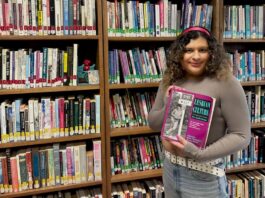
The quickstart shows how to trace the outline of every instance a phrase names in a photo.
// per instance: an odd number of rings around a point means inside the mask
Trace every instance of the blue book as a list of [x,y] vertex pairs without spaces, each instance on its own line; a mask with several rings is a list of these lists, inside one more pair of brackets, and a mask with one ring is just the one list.
[[39,152],[38,148],[32,148],[32,162],[33,174],[33,178],[34,188],[40,188],[40,161]]
[[68,0],[63,0],[63,23],[64,31],[63,29],[64,35],[68,35],[69,33],[69,17],[68,15],[69,11],[69,7],[68,3],[69,4]]
[[[47,159],[48,161],[47,156],[47,151],[45,150],[40,150],[39,153],[40,157],[39,155],[40,163],[40,180],[41,186],[42,188],[47,186],[47,178],[48,178],[47,174],[48,164]],[[33,166],[34,168],[34,165]]]

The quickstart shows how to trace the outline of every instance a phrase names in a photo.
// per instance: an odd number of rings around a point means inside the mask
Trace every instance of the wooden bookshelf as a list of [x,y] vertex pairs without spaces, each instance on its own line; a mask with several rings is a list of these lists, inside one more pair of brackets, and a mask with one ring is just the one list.
[[62,185],[49,187],[41,188],[37,189],[29,190],[13,193],[0,194],[0,197],[10,198],[13,197],[23,197],[37,195],[48,193],[70,190],[82,188],[99,186],[103,184],[101,181],[91,181],[93,182],[88,182],[77,184]]
[[4,143],[0,144],[0,149],[11,148],[24,147],[40,145],[44,145],[56,143],[62,142],[60,143],[66,142],[70,142],[87,140],[92,139],[100,139],[102,135],[98,134],[87,134],[85,135],[78,135],[62,137],[46,139],[44,139],[33,141],[26,141],[16,142]]
[[[117,183],[135,180],[147,179],[159,177],[161,178],[162,174],[162,169],[156,170],[151,170],[140,172],[135,172],[127,174],[111,175],[111,164],[110,160],[111,152],[111,140],[122,137],[132,136],[142,136],[159,135],[160,132],[153,131],[149,127],[145,126],[137,127],[111,128],[110,117],[110,96],[115,93],[125,92],[126,90],[133,91],[147,91],[152,90],[156,91],[158,87],[159,83],[157,82],[133,84],[126,84],[122,82],[118,84],[113,84],[109,83],[109,71],[108,67],[109,61],[108,52],[114,48],[121,49],[128,49],[136,47],[143,49],[150,49],[147,47],[153,47],[153,48],[161,46],[167,47],[177,38],[173,37],[122,37],[124,36],[117,37],[108,35],[108,20],[103,20],[103,40],[104,45],[105,85],[105,115],[106,137],[106,165],[107,174],[106,172],[107,184],[107,193],[110,198],[111,194],[111,188],[112,184]],[[213,8],[212,31],[218,40],[220,35],[219,31],[220,27],[219,20],[220,14],[219,5],[219,1],[212,0],[198,2],[201,4],[202,3],[212,4]],[[108,18],[107,11],[107,0],[102,0],[103,12],[103,19],[107,19]],[[181,7],[181,3],[177,3],[180,5],[177,5]]]
[[265,169],[265,164],[259,163],[254,163],[256,164],[251,164],[243,165],[241,166],[228,169],[226,171],[227,174],[236,173],[247,171],[250,171],[260,169]]
[[144,127],[131,127],[121,128],[117,128],[111,129],[110,134],[111,132],[111,137],[130,136],[128,135],[140,135],[157,134],[161,132],[157,131],[159,132],[154,131],[147,126],[142,126]]
[[[76,135],[72,136],[38,140],[32,141],[27,141],[4,143],[0,143],[0,150],[4,153],[6,149],[10,149],[12,153],[20,149],[24,149],[38,147],[43,147],[49,146],[55,143],[59,143],[66,144],[78,142],[86,142],[87,145],[92,148],[91,144],[93,140],[101,140],[101,167],[102,179],[99,181],[92,181],[75,184],[63,185],[28,190],[15,193],[10,193],[0,194],[0,197],[24,197],[62,191],[71,191],[77,189],[98,187],[101,189],[103,197],[108,197],[106,193],[106,174],[105,133],[104,104],[105,106],[104,95],[104,76],[103,53],[102,9],[101,0],[95,0],[96,7],[95,11],[96,15],[96,35],[60,35],[62,36],[55,35],[37,36],[0,35],[1,47],[13,50],[26,49],[40,50],[44,47],[51,48],[58,48],[58,50],[65,50],[67,46],[73,46],[74,43],[78,44],[78,66],[82,64],[84,59],[90,59],[96,66],[96,68],[99,72],[99,85],[82,85],[72,86],[48,87],[24,89],[0,89],[0,95],[1,101],[12,98],[12,99],[21,98],[40,98],[44,96],[50,96],[55,98],[57,96],[76,96],[81,94],[92,98],[95,94],[100,95],[100,125],[101,129],[100,133],[94,134]],[[36,8],[38,2],[36,0]]]
[[112,183],[124,182],[138,180],[142,179],[146,179],[160,177],[162,176],[162,169],[157,169],[153,170],[149,170],[138,172],[133,172],[125,174],[116,175],[112,177],[111,182]]
[[55,35],[51,35],[45,36],[46,35],[38,36],[39,35],[33,36],[19,36],[15,35],[9,36],[1,35],[0,38],[1,41],[43,41],[55,41],[72,40],[93,40],[97,41],[101,36],[97,35],[85,35],[87,36],[79,35],[63,35],[59,36]]
[[31,94],[48,93],[68,92],[87,91],[100,90],[100,86],[98,85],[83,85],[81,86],[71,86],[49,87],[38,88],[22,89],[11,90],[9,89],[4,89],[0,90],[0,96],[11,95]]

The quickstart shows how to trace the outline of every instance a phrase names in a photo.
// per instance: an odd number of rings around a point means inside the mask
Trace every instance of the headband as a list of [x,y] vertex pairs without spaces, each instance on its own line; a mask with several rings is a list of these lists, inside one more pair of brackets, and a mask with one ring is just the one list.
[[185,34],[191,31],[199,31],[204,33],[208,35],[209,36],[210,36],[210,32],[206,29],[201,27],[196,26],[194,27],[190,27],[184,30],[183,30],[182,34]]

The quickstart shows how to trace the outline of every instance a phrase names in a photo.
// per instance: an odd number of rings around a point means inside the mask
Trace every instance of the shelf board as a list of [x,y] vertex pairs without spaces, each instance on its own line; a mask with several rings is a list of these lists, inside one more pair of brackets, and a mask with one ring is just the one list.
[[265,80],[261,80],[259,81],[255,81],[241,82],[241,84],[243,87],[250,86],[265,85]]
[[99,85],[83,85],[79,86],[69,86],[51,87],[36,88],[24,89],[1,89],[0,92],[0,96],[3,95],[8,95],[25,94],[42,93],[62,92],[70,92],[77,91],[94,90],[99,90]]
[[265,127],[265,122],[260,122],[258,123],[253,123],[251,124],[251,128],[261,128]]
[[46,40],[57,40],[55,41],[62,40],[98,40],[99,38],[99,36],[97,35],[78,35],[70,35],[58,36],[54,35],[38,36],[15,36],[12,35],[8,36],[0,36],[0,40],[2,41],[9,40],[17,41],[18,40],[22,41],[39,40],[37,41]]
[[41,140],[31,141],[12,142],[8,143],[4,143],[0,144],[0,149],[11,148],[27,146],[40,145],[55,143],[64,142],[70,142],[81,140],[94,139],[99,138],[102,136],[99,134],[87,134],[83,135],[78,135],[63,137],[53,138]]
[[28,190],[20,192],[14,193],[12,193],[0,194],[0,197],[6,197],[4,198],[15,197],[21,197],[25,196],[36,195],[41,194],[54,192],[68,190],[81,188],[95,186],[102,185],[102,181],[92,181],[90,182],[86,182],[78,184],[73,184],[65,185],[55,186],[43,188]]
[[143,42],[160,41],[167,41],[171,42],[177,39],[175,38],[177,37],[108,37],[109,42],[110,41],[121,42],[127,41],[128,42],[135,42],[135,41],[139,42],[139,41]]
[[238,167],[230,168],[232,169],[227,169],[226,172],[227,174],[236,173],[247,171],[255,170],[259,169],[263,169],[265,168],[265,164],[259,163],[254,163],[256,164],[251,164],[243,165]]
[[136,135],[151,134],[158,133],[160,132],[156,132],[148,127],[149,126],[142,126],[140,127],[131,127],[117,128],[111,129],[110,136],[113,137],[125,136],[132,135]]
[[223,39],[223,42],[224,44],[229,43],[265,43],[265,38],[261,39]]
[[115,84],[111,84],[109,85],[109,89],[123,89],[128,88],[126,89],[130,88],[128,89],[143,88],[154,87],[158,87],[159,85],[159,83],[157,82],[153,82],[151,83],[143,83],[131,84],[125,83]]
[[155,170],[150,170],[137,172],[133,172],[125,174],[121,174],[112,176],[111,181],[111,183],[124,182],[137,180],[144,179],[160,177],[162,176],[162,169],[153,169]]

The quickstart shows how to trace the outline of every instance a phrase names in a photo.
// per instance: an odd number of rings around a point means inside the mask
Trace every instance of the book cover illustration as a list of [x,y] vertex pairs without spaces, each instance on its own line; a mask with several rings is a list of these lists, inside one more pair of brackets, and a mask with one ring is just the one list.
[[207,139],[211,123],[214,108],[215,104],[215,98],[209,96],[196,93],[186,90],[182,88],[174,87],[171,91],[168,100],[161,133],[162,137],[167,138],[178,141],[177,135],[182,135],[187,141],[191,142],[200,148],[204,148],[206,144]]

